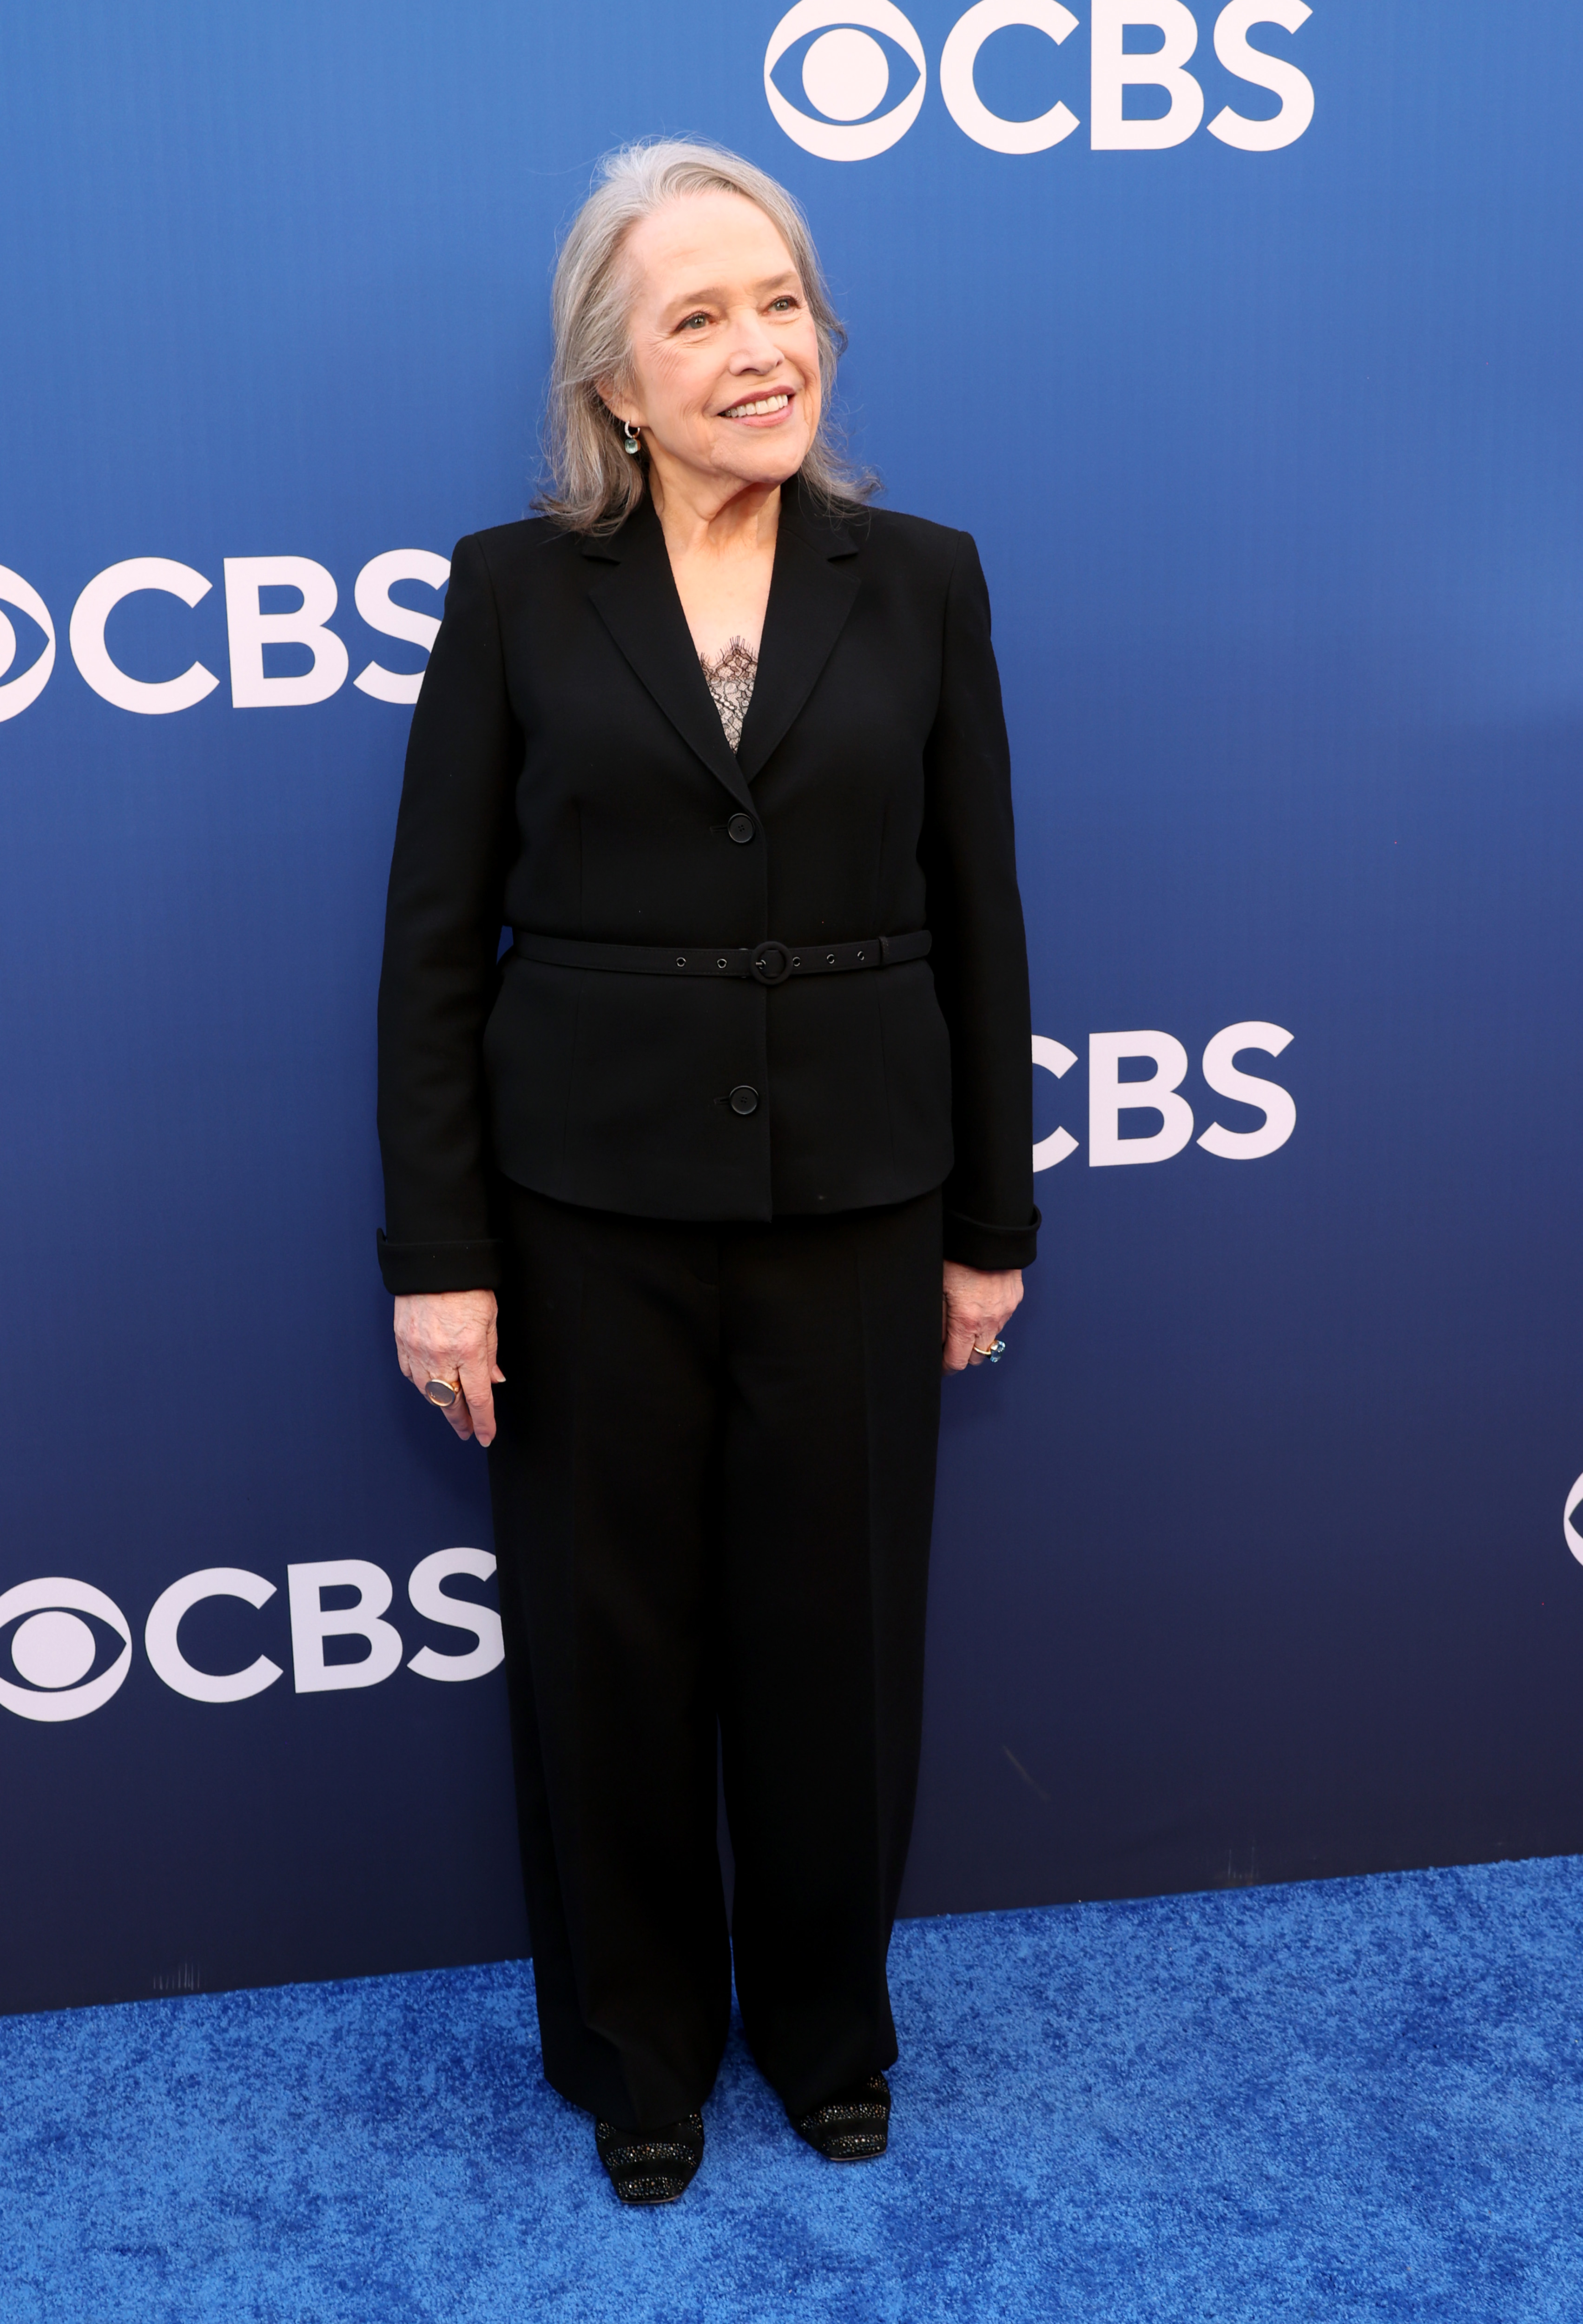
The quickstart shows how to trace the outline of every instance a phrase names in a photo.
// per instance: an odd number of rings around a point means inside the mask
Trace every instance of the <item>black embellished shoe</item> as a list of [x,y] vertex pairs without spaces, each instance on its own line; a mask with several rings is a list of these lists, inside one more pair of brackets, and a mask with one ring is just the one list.
[[801,2118],[790,2117],[798,2135],[831,2162],[853,2163],[876,2159],[887,2153],[891,2093],[884,2073],[875,2073],[845,2087]]
[[704,2150],[704,2130],[701,2113],[695,2113],[652,2131],[623,2130],[603,2120],[595,2120],[595,2140],[599,2156],[621,2200],[631,2206],[650,2207],[674,2202],[685,2192],[697,2171]]

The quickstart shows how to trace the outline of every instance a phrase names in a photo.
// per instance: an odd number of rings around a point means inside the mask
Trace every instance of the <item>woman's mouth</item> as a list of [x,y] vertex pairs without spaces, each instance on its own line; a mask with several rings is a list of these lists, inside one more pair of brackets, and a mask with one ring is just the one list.
[[788,392],[777,392],[737,403],[718,415],[726,420],[744,420],[776,416],[787,409],[792,400]]

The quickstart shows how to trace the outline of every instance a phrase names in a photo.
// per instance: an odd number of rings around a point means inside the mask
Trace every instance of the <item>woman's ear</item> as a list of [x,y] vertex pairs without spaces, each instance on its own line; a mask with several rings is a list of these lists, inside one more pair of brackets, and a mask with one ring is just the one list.
[[632,407],[633,399],[630,393],[624,393],[615,380],[603,377],[594,383],[594,391],[604,405],[614,424],[620,427],[637,418]]

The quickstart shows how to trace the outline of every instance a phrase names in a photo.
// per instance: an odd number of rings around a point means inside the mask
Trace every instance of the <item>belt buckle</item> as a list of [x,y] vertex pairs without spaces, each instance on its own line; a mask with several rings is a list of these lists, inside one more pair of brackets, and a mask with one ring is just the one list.
[[786,981],[791,972],[791,957],[787,947],[775,940],[767,940],[751,950],[750,962],[751,973],[762,984],[773,987]]

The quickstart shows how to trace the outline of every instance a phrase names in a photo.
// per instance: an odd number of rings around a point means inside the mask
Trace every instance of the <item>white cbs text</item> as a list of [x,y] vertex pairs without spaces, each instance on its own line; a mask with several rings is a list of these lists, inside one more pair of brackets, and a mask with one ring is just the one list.
[[[1174,1036],[1161,1030],[1093,1033],[1089,1039],[1088,1133],[1090,1167],[1113,1167],[1164,1162],[1182,1153],[1194,1135],[1192,1106],[1180,1092],[1189,1069],[1189,1052]],[[1196,1139],[1199,1146],[1217,1158],[1248,1161],[1272,1156],[1292,1138],[1298,1119],[1293,1095],[1279,1084],[1238,1068],[1238,1057],[1249,1050],[1277,1058],[1294,1038],[1290,1031],[1265,1020],[1244,1020],[1218,1031],[1203,1051],[1201,1071],[1211,1093],[1261,1111],[1264,1120],[1250,1130],[1232,1130],[1215,1121]],[[1061,1081],[1079,1061],[1076,1053],[1058,1041],[1035,1033],[1032,1041],[1032,1064]],[[1080,1140],[1060,1126],[1033,1147],[1035,1173],[1049,1170],[1080,1150]],[[1122,1134],[1122,1116],[1141,1112],[1158,1114],[1161,1127],[1151,1134]],[[1121,1078],[1122,1063],[1151,1065],[1147,1078]]]

